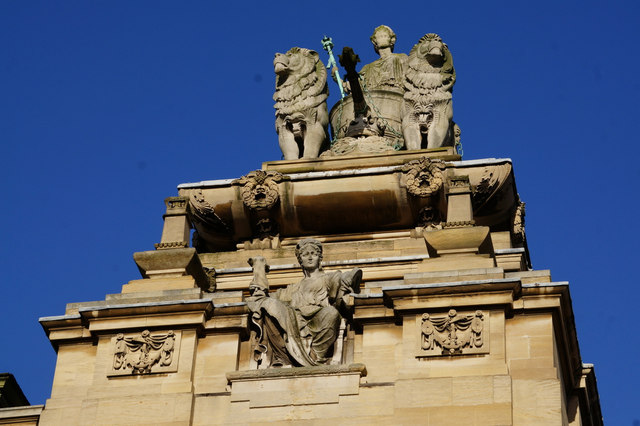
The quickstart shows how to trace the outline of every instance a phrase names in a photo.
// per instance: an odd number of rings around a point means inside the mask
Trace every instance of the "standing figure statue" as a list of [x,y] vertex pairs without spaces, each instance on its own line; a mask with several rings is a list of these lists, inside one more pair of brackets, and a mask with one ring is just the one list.
[[279,144],[285,160],[304,158],[317,158],[323,148],[328,148],[328,134],[327,129],[329,120],[326,102],[328,96],[327,75],[326,69],[320,60],[317,52],[308,49],[293,47],[285,54],[276,53],[274,61],[274,69],[276,76],[276,90],[273,97],[276,111],[276,129],[279,139]]
[[396,40],[396,35],[392,29],[385,25],[379,25],[374,31],[370,39],[377,54],[381,57],[373,62],[364,66],[359,73],[364,81],[365,90],[386,90],[404,93],[404,70],[408,55],[400,53],[393,53]]
[[345,299],[351,292],[358,292],[362,274],[359,267],[345,273],[338,271],[324,272],[321,266],[322,256],[322,244],[316,240],[304,239],[298,243],[295,250],[296,256],[304,272],[304,279],[270,294],[266,274],[269,268],[263,257],[250,258],[249,262],[253,268],[254,278],[250,285],[250,295],[247,299],[247,305],[252,314],[252,320],[258,329],[255,358],[260,368],[292,366],[315,366],[329,363],[339,330],[340,324],[347,313]]
[[404,86],[406,90],[404,94],[405,109],[402,121],[403,134],[407,149],[412,150],[424,148],[434,148],[454,145],[455,141],[452,101],[452,91],[456,76],[451,53],[447,46],[437,34],[430,33],[423,36],[411,51],[406,65]]

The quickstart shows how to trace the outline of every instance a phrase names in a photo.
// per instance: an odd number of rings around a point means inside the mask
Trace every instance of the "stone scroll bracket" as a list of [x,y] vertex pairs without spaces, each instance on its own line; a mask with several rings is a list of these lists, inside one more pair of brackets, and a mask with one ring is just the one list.
[[233,227],[231,223],[225,222],[215,210],[214,207],[207,198],[201,187],[188,192],[189,205],[188,214],[194,230],[192,241],[192,245],[199,253],[213,251],[209,245],[212,240],[224,245],[231,245],[231,241],[233,233]]

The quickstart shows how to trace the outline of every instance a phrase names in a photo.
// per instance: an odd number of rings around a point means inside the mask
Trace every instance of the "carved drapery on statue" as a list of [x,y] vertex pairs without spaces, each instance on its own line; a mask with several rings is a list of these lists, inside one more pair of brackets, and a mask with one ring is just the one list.
[[266,275],[269,268],[264,257],[253,257],[249,261],[253,268],[254,278],[250,285],[250,296],[247,300],[247,305],[252,314],[252,321],[256,330],[254,345],[254,355],[258,368],[293,366],[312,366],[335,363],[338,357],[334,357],[334,345],[339,337],[341,326],[349,315],[347,300],[349,293],[358,292],[362,273],[358,267],[348,272],[333,271],[326,273],[321,269],[322,247],[320,243],[314,240],[302,240],[296,247],[296,254],[306,276],[299,282],[270,293]]
[[277,53],[274,60],[274,70],[276,74],[276,90],[273,98],[275,102],[276,116],[276,129],[279,139],[279,144],[285,160],[289,160],[301,158],[317,158],[323,148],[327,148],[328,138],[328,114],[326,100],[328,96],[327,75],[325,67],[320,60],[317,52],[307,49],[294,47],[285,54]]
[[376,52],[380,55],[380,58],[369,64],[363,66],[360,72],[366,90],[387,90],[404,93],[404,72],[407,59],[407,55],[400,53],[393,53],[396,40],[396,35],[392,29],[384,24],[375,29],[370,39]]
[[479,310],[472,313],[459,313],[454,309],[450,309],[446,315],[434,315],[426,313],[419,317],[420,345],[418,356],[432,356],[489,353],[488,330],[488,315]]
[[171,372],[177,371],[177,349],[180,343],[180,334],[173,331],[153,334],[147,329],[140,333],[131,335],[120,333],[112,339],[113,355],[113,361],[109,375],[113,376]]

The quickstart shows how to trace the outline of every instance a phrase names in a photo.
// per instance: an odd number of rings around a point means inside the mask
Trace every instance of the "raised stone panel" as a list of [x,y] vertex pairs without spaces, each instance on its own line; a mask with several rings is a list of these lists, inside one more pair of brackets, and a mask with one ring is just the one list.
[[261,408],[285,406],[295,406],[338,403],[340,395],[357,395],[359,391],[360,379],[361,375],[366,375],[366,370],[362,364],[354,364],[347,366],[334,366],[283,368],[275,368],[263,370],[253,370],[227,373],[227,377],[231,385],[231,404],[249,402],[249,408]]
[[488,313],[478,310],[474,311],[459,311],[451,308],[448,312],[430,313],[424,313],[416,318],[420,334],[416,357],[449,356],[490,353],[490,318]]
[[181,332],[171,330],[160,332],[145,330],[138,333],[119,333],[111,338],[111,346],[113,357],[110,369],[107,376],[141,375],[145,374],[177,372],[178,368],[178,362],[181,338]]

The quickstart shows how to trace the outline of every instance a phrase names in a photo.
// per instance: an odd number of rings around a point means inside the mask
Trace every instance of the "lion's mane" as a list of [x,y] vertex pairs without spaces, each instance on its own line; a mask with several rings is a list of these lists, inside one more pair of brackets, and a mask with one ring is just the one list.
[[[405,100],[412,101],[418,103],[427,103],[436,104],[445,102],[451,100],[452,96],[452,88],[455,81],[455,72],[453,64],[452,56],[447,46],[437,34],[430,33],[423,36],[410,52],[405,73],[405,87],[406,91],[404,96]],[[432,64],[425,56],[424,51],[434,45],[440,45],[443,56],[441,63]]]
[[276,75],[276,90],[273,97],[277,116],[287,116],[299,112],[303,112],[316,107],[326,100],[328,96],[327,75],[326,69],[319,59],[319,55],[314,51],[303,48],[293,47],[285,55],[290,59],[286,75]]

